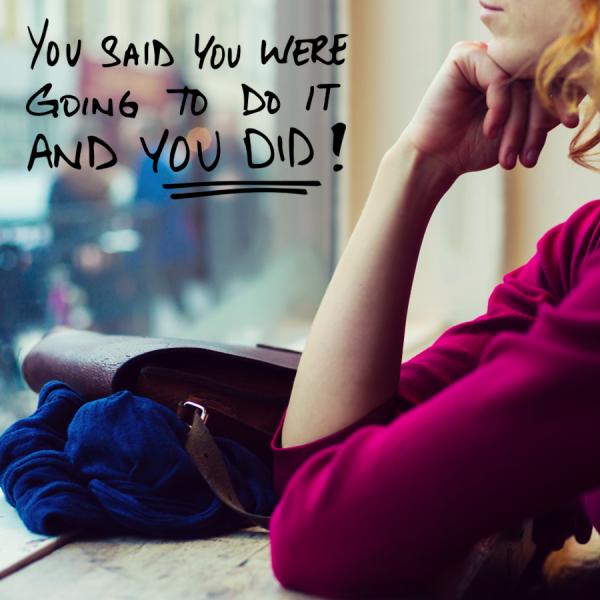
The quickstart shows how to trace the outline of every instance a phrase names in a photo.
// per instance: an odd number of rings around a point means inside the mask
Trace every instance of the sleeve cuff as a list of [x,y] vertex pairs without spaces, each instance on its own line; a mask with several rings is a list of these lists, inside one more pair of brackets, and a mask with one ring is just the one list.
[[284,447],[281,446],[281,437],[283,425],[287,412],[287,407],[283,414],[278,426],[271,440],[270,446],[274,461],[275,490],[280,496],[286,483],[300,466],[310,457],[319,451],[342,442],[355,432],[365,426],[375,424],[389,424],[404,411],[415,406],[401,397],[394,396],[361,418],[342,429],[325,436],[309,442],[297,445]]
[[600,488],[596,488],[582,495],[580,499],[583,509],[592,525],[597,532],[600,532]]

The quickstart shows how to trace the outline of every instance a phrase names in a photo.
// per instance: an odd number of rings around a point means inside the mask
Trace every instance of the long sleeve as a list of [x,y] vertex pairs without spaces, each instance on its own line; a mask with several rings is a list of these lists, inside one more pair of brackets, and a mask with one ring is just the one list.
[[[355,431],[369,424],[388,424],[405,409],[423,402],[448,385],[474,369],[484,348],[496,333],[503,330],[526,331],[534,321],[538,305],[544,301],[555,301],[547,285],[539,251],[527,264],[505,275],[502,281],[493,291],[489,299],[487,311],[475,319],[450,327],[430,346],[401,365],[398,393],[398,397],[387,401],[368,414],[341,430],[308,443],[286,448],[281,448],[281,433],[287,410],[283,415],[271,443],[271,450],[274,456],[274,469],[275,489],[279,496],[288,481],[303,462],[318,451],[342,441]],[[553,241],[557,233],[553,230],[547,233],[538,244],[538,248],[542,249]]]
[[573,214],[567,222],[558,224],[545,233],[537,243],[536,252],[529,261],[504,275],[501,282],[493,290],[488,300],[486,312],[473,319],[450,327],[430,346],[401,365],[398,391],[400,395],[415,404],[421,403],[476,368],[482,353],[492,338],[500,331],[526,332],[534,322],[539,306],[544,303],[557,304],[567,288],[570,278],[563,261],[556,259],[566,251],[578,253],[588,248],[588,240],[574,234],[588,228],[588,223],[600,214],[600,205],[594,201],[586,204]]
[[357,421],[338,431],[310,442],[296,446],[281,448],[281,437],[283,425],[287,413],[286,409],[281,419],[271,442],[271,450],[274,457],[274,487],[277,497],[281,496],[287,482],[302,464],[311,456],[321,450],[342,442],[356,431],[367,425],[378,424],[386,424],[392,422],[401,412],[413,407],[401,398],[392,397]]
[[[391,400],[342,430],[314,441],[291,447],[281,448],[281,432],[287,411],[283,415],[271,443],[271,449],[274,459],[274,487],[279,496],[300,464],[318,451],[342,441],[355,431],[368,424],[385,424],[412,405],[420,404],[476,368],[482,354],[490,340],[500,331],[526,332],[535,320],[539,306],[545,302],[555,306],[570,287],[577,265],[594,246],[596,239],[594,223],[600,222],[600,200],[593,200],[583,205],[564,222],[552,227],[537,242],[536,252],[528,262],[506,274],[490,294],[486,312],[469,321],[450,327],[431,345],[420,353],[401,364],[396,404]],[[573,257],[566,262],[561,256]]]
[[[503,324],[517,326],[487,330],[460,360],[447,353],[456,370],[440,367],[437,372],[451,381],[424,401],[389,421],[361,421],[334,435],[301,446],[277,449],[278,437],[273,438],[276,469],[300,456],[289,479],[280,478],[281,499],[274,512],[270,530],[273,571],[283,586],[329,597],[348,597],[388,594],[408,589],[464,555],[477,540],[526,518],[552,509],[583,493],[591,492],[588,513],[593,515],[593,489],[600,485],[600,438],[597,434],[600,406],[596,392],[600,358],[600,253],[594,251],[598,244],[599,200],[581,207],[566,223],[551,230],[539,242],[536,257],[512,274],[495,292],[498,302],[489,302],[488,318],[502,318],[501,299],[509,297],[507,285],[520,290],[514,298],[523,299],[521,317],[515,304],[514,321],[508,315]],[[438,368],[430,353],[421,370]]]

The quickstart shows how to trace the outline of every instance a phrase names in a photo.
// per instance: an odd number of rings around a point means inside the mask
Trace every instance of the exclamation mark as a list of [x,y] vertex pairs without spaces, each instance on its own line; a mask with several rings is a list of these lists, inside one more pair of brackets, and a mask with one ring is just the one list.
[[[339,157],[344,136],[346,129],[346,123],[337,123],[331,127],[333,134],[333,143],[332,148],[333,154],[337,157]],[[343,167],[343,165],[338,163],[333,166],[333,170],[336,172],[341,170]]]

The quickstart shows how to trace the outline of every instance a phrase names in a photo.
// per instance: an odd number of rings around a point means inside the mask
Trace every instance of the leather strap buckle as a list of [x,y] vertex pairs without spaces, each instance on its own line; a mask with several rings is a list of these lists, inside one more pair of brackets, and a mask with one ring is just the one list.
[[208,413],[204,406],[193,400],[187,400],[179,403],[177,413],[180,419],[185,422],[189,429],[191,429],[195,413],[199,411],[201,420],[206,424],[208,417]]

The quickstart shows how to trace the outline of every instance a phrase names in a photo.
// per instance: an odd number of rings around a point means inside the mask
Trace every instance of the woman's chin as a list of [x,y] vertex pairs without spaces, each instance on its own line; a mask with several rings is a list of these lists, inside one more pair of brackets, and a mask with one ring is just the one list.
[[504,43],[501,44],[493,39],[488,45],[488,54],[492,60],[511,76],[521,79],[529,79],[534,77],[535,73],[535,59],[515,53],[515,43],[508,44]]

